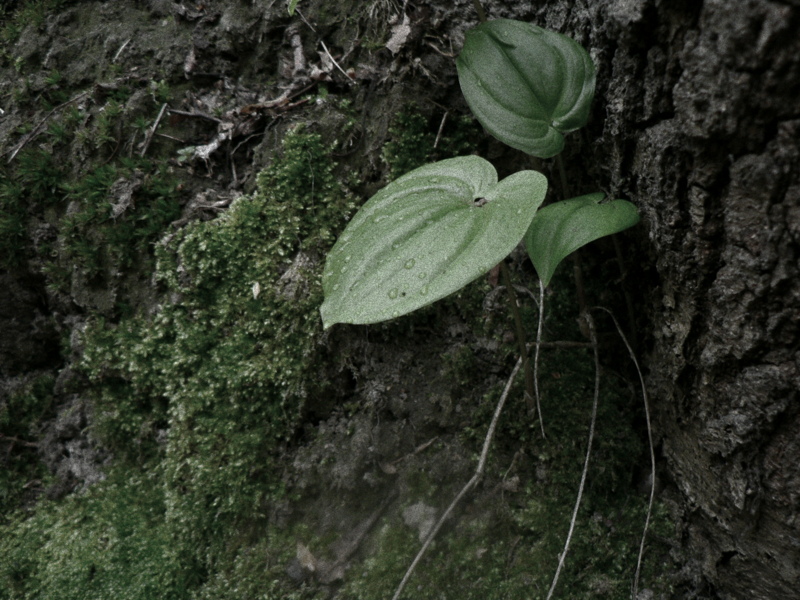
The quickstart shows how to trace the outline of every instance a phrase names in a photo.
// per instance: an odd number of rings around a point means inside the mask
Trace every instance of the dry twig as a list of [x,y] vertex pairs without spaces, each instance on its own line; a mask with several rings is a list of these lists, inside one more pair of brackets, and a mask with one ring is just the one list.
[[144,157],[155,133],[160,123],[167,108],[167,104],[165,102],[161,108],[160,112],[151,128],[149,129],[144,141],[140,156]]
[[513,382],[523,363],[523,357],[519,358],[508,380],[500,398],[485,438],[483,448],[475,474],[462,489],[449,506],[428,535],[422,547],[412,562],[394,594],[391,600],[397,600],[421,559],[435,538],[438,532],[443,524],[463,497],[476,486],[484,472],[489,450],[499,418],[510,391]]

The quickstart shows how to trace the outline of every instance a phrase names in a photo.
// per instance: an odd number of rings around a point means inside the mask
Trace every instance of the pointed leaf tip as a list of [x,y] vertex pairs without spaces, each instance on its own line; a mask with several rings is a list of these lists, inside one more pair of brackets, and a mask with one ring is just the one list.
[[595,67],[587,51],[571,38],[521,21],[498,19],[483,23],[468,31],[463,49],[456,62],[460,86],[470,108],[487,131],[505,144],[541,158],[549,158],[562,151],[564,143],[564,134],[579,128],[587,122],[595,88]]
[[509,254],[523,237],[546,193],[546,177],[535,171],[519,172],[498,183],[494,166],[479,157],[466,156],[446,160],[421,167],[392,182],[369,200],[350,222],[328,255],[323,276],[324,301],[320,310],[325,329],[336,323],[368,324],[395,318],[432,303],[456,291],[489,270]]
[[524,238],[527,251],[543,284],[547,286],[560,262],[574,251],[596,239],[624,230],[636,224],[639,220],[639,215],[635,206],[630,202],[619,199],[603,203],[604,193],[595,193],[554,203],[539,210],[533,220]]

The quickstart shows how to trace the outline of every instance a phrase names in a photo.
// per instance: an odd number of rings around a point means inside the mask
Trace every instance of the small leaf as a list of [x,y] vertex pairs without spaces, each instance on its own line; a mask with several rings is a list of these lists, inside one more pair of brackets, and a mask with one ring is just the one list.
[[618,199],[610,202],[600,203],[604,198],[604,193],[596,193],[554,203],[539,210],[525,236],[524,241],[529,255],[543,284],[547,286],[559,263],[572,252],[594,240],[626,229],[636,224],[640,220],[636,207],[628,201]]
[[588,119],[595,88],[595,68],[587,51],[571,38],[521,21],[500,19],[483,23],[468,31],[463,49],[457,60],[458,76],[462,91],[472,111],[487,131],[505,144],[541,158],[551,158],[563,149],[565,133],[582,127]]
[[290,16],[293,15],[299,2],[299,0],[289,0],[288,5],[288,12]]
[[328,255],[323,276],[324,301],[320,312],[326,329],[336,323],[366,324],[390,319],[416,310],[452,293],[488,271],[507,256],[521,240],[546,193],[547,183],[543,175],[533,171],[518,172],[498,183],[496,171],[490,163],[476,156],[467,156],[442,161],[421,167],[394,181],[371,198],[354,217]]

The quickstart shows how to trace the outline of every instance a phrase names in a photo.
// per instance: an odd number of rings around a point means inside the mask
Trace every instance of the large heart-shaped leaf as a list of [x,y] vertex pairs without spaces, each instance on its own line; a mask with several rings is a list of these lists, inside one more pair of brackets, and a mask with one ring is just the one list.
[[587,121],[595,87],[595,67],[587,51],[571,38],[521,21],[499,19],[483,23],[467,32],[464,47],[457,61],[458,76],[462,91],[472,111],[484,127],[494,136],[506,144],[540,158],[551,158],[563,149],[565,133],[582,127]]
[[555,203],[539,210],[535,216],[524,238],[527,251],[543,284],[547,286],[559,263],[572,252],[594,240],[626,229],[636,224],[639,220],[639,215],[635,206],[630,202],[619,199],[603,203],[604,193],[595,193]]
[[502,261],[522,239],[546,193],[547,183],[543,175],[534,171],[518,172],[498,183],[496,171],[490,163],[475,155],[446,160],[421,167],[394,181],[366,202],[347,227],[328,255],[323,276],[324,302],[320,310],[325,328],[337,323],[367,324],[390,319],[410,312],[455,292]]

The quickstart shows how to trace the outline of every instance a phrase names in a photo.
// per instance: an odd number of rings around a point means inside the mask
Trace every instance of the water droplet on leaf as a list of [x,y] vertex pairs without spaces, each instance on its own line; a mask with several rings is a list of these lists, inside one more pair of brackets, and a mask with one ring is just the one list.
[[399,292],[397,288],[392,288],[388,293],[388,297],[391,299],[395,299],[399,296],[398,295]]
[[406,269],[410,269],[414,267],[415,263],[415,259],[412,258],[405,262],[404,267]]

